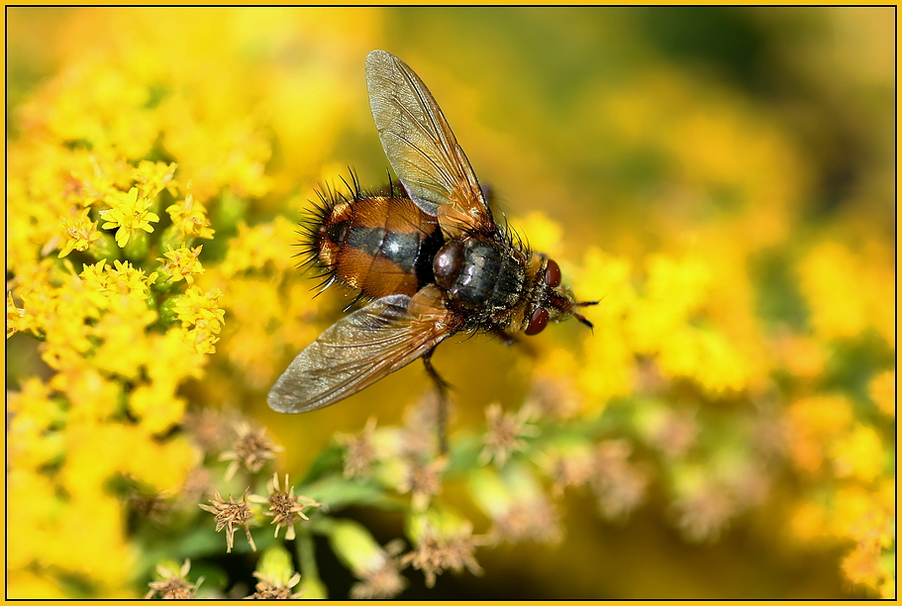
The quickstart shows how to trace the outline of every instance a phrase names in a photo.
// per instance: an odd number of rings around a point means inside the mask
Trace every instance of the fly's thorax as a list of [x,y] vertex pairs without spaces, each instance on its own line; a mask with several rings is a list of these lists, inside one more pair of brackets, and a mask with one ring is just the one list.
[[312,231],[313,241],[311,247],[315,252],[317,261],[338,281],[373,299],[393,294],[413,295],[421,288],[434,280],[431,261],[443,240],[435,218],[423,212],[409,198],[382,196],[361,196],[350,200],[340,201],[322,212],[319,226]]
[[525,257],[521,251],[505,242],[476,237],[448,240],[434,257],[433,268],[436,284],[445,292],[450,304],[472,317],[475,324],[508,324],[510,311],[516,308],[522,299],[526,272]]

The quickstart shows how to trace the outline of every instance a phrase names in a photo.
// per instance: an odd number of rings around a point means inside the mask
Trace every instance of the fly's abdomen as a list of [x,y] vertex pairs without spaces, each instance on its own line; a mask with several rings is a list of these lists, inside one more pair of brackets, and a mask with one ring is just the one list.
[[432,259],[444,241],[435,218],[423,212],[410,199],[398,197],[370,196],[340,202],[324,212],[319,227],[315,232],[313,246],[318,260],[338,280],[372,298],[379,298],[393,294],[414,295],[420,288],[434,281]]

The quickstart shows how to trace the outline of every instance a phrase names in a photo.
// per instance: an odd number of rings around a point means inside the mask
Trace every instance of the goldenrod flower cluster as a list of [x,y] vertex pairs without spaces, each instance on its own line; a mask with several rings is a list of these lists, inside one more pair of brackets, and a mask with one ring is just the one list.
[[[805,157],[775,119],[732,91],[673,69],[651,68],[623,83],[574,93],[564,119],[598,150],[560,143],[561,125],[534,125],[535,146],[548,145],[549,171],[514,138],[470,123],[467,132],[481,137],[479,175],[515,185],[501,199],[539,201],[510,220],[535,249],[553,253],[580,299],[601,299],[588,311],[595,333],[573,324],[551,327],[513,362],[517,397],[474,410],[466,396],[505,378],[482,372],[456,393],[447,458],[436,451],[435,398],[408,391],[403,420],[376,418],[399,398],[369,401],[353,432],[333,435],[311,419],[299,436],[300,420],[263,415],[265,394],[290,359],[338,315],[327,294],[314,306],[310,281],[296,270],[294,217],[319,181],[342,171],[332,149],[344,135],[378,137],[366,120],[362,64],[367,51],[384,45],[382,11],[77,9],[51,13],[11,12],[14,50],[7,167],[8,595],[13,598],[114,597],[325,597],[329,592],[318,570],[313,535],[321,536],[355,578],[350,597],[396,597],[420,574],[431,588],[445,571],[480,575],[495,546],[505,543],[569,544],[568,494],[589,494],[602,520],[626,524],[639,507],[655,510],[685,544],[714,544],[756,515],[766,517],[772,545],[842,553],[833,570],[853,595],[895,598],[895,324],[893,242],[880,217],[892,216],[879,166],[849,203],[877,211],[813,220],[805,205],[817,190]],[[332,515],[349,506],[373,507],[395,517],[405,537],[381,545],[360,522]],[[228,551],[254,559],[256,588],[233,584],[214,561]],[[643,212],[606,224],[597,207],[601,196],[642,205]],[[531,125],[536,109],[507,99],[485,109]],[[47,40],[29,66],[26,36]],[[553,172],[590,165],[572,185]],[[416,15],[425,32],[451,13]],[[437,92],[454,86],[414,66]],[[567,563],[576,572],[595,559],[581,554]],[[27,70],[43,71],[40,81],[27,82]],[[466,122],[467,103],[452,113]]]

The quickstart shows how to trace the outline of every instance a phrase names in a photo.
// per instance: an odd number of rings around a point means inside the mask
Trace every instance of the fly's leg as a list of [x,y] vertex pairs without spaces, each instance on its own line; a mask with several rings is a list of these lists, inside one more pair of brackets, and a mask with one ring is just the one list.
[[539,355],[531,340],[524,339],[510,334],[504,330],[499,328],[491,329],[492,334],[501,341],[504,345],[509,346],[516,345],[530,357],[535,358]]
[[490,332],[495,336],[506,346],[510,346],[518,342],[516,338],[500,328],[495,328]]
[[428,351],[422,358],[427,372],[435,384],[438,396],[438,403],[437,418],[439,450],[441,455],[446,455],[448,451],[447,432],[447,422],[448,408],[447,397],[449,386],[439,375],[432,365],[431,358],[434,348]]

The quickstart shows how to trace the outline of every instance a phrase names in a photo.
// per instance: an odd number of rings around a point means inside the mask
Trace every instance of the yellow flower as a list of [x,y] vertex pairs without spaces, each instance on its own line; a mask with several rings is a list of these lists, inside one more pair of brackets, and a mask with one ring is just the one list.
[[838,242],[827,241],[815,246],[799,264],[800,286],[811,312],[811,323],[817,333],[827,338],[849,338],[858,336],[866,328],[873,325],[888,337],[893,333],[885,329],[892,306],[893,282],[891,273],[883,271],[878,262],[872,267],[869,259],[857,255]]
[[821,537],[825,534],[827,526],[827,513],[824,508],[820,505],[811,501],[807,501],[798,506],[790,520],[790,526],[794,535],[804,541],[810,541],[816,538]]
[[881,584],[885,576],[887,581],[891,581],[892,577],[884,571],[880,561],[881,551],[877,545],[860,543],[843,559],[841,567],[843,572],[849,580],[855,583],[876,588]]
[[146,328],[156,320],[158,314],[147,307],[143,300],[138,301],[131,298],[113,298],[116,303],[115,310],[106,314],[94,325],[93,334],[102,341],[94,354],[93,358],[98,368],[131,379],[136,378],[140,371],[140,367],[147,362],[149,355],[146,347],[135,347],[136,343],[144,343]]
[[891,417],[895,416],[896,375],[894,371],[890,370],[879,374],[871,380],[869,387],[869,395],[883,414]]
[[[64,592],[55,578],[38,573],[27,571],[24,566],[17,566],[13,565],[8,573],[7,598],[15,600],[63,600],[70,597]],[[26,539],[33,542],[36,538],[31,535]]]
[[532,212],[517,223],[517,232],[526,235],[529,239],[528,244],[533,250],[546,252],[551,251],[560,250],[563,231],[561,225],[553,221],[543,213],[539,212]]
[[175,184],[173,177],[177,167],[176,163],[167,164],[162,162],[153,162],[146,160],[142,160],[138,164],[134,172],[134,179],[138,184],[139,194],[145,198],[150,199],[154,198],[166,188],[175,189]]
[[853,419],[853,411],[849,403],[845,398],[837,396],[817,396],[798,400],[792,403],[787,412],[788,420],[793,426],[814,436],[821,437],[840,433],[850,426]]
[[892,524],[895,518],[893,505],[881,501],[872,489],[858,485],[849,485],[836,490],[831,515],[827,526],[828,530],[838,537],[859,540],[869,540],[883,547],[891,545],[893,540]]
[[625,326],[629,340],[636,352],[651,355],[656,354],[660,371],[667,377],[689,377],[715,394],[727,389],[739,390],[747,385],[751,377],[749,353],[741,349],[736,339],[731,338],[729,319],[716,318],[706,309],[714,300],[714,274],[712,265],[694,254],[675,259],[661,254],[651,256],[648,261],[648,276],[643,294],[636,301],[626,318]]
[[8,408],[10,416],[7,431],[9,464],[11,469],[37,470],[58,460],[64,454],[59,432],[52,427],[65,417],[60,402],[52,397],[52,391],[49,386],[34,377],[24,383],[21,391],[10,393]]
[[776,357],[775,364],[780,367],[799,377],[808,378],[814,378],[823,373],[826,366],[828,357],[823,344],[816,339],[806,336],[791,334],[784,334],[779,336],[774,344]]
[[100,307],[105,299],[104,295],[85,283],[77,277],[69,275],[64,278],[65,282],[59,287],[55,287],[44,281],[31,284],[22,290],[22,298],[24,314],[20,319],[19,328],[45,338],[46,348],[42,355],[45,361],[56,369],[60,367],[53,362],[58,358],[64,359],[73,354],[79,355],[89,351],[93,344],[90,338],[92,329],[86,322],[87,318],[93,320],[99,317]]
[[63,164],[75,164],[69,171],[73,184],[73,188],[77,202],[86,207],[102,203],[106,200],[113,199],[122,194],[121,190],[131,186],[132,178],[128,173],[131,166],[123,159],[114,154],[90,154],[87,158],[83,159],[78,156],[61,160]]
[[174,250],[171,249],[164,254],[164,258],[160,258],[157,260],[163,262],[163,270],[169,274],[173,283],[184,279],[189,285],[193,284],[195,279],[193,274],[201,274],[205,271],[198,258],[202,250],[202,245],[191,249],[184,245]]
[[876,479],[884,469],[884,448],[877,433],[871,427],[857,426],[850,432],[835,441],[830,449],[830,455],[833,460],[834,472],[838,477],[853,477],[864,482],[870,482]]
[[22,322],[25,316],[25,310],[18,307],[15,302],[12,292],[8,290],[7,301],[7,314],[6,318],[7,328],[7,338],[16,332],[24,329],[26,323]]
[[[8,532],[7,568],[11,571],[31,569],[45,579],[48,587],[38,587],[39,593],[30,594],[18,593],[13,589],[14,581],[10,579],[10,597],[35,598],[53,593],[48,590],[56,584],[52,582],[54,576],[46,574],[46,559],[56,542],[53,534],[60,515],[64,510],[64,504],[54,484],[46,475],[22,468],[14,464],[8,469],[6,481],[8,504],[7,516]],[[27,584],[24,579],[17,591],[24,592]],[[56,591],[62,591],[57,585]]]
[[196,285],[191,285],[183,295],[176,297],[174,309],[184,328],[188,329],[185,335],[186,340],[194,345],[195,350],[199,353],[215,353],[214,345],[219,339],[218,335],[223,325],[225,311],[219,308],[217,304],[218,299],[222,296],[222,292],[218,289],[205,292]]
[[92,243],[101,237],[101,234],[97,232],[97,222],[90,221],[89,217],[90,209],[85,208],[77,216],[71,224],[63,216],[60,219],[65,229],[65,235],[67,239],[58,256],[61,258],[66,256],[73,250],[77,250],[81,252],[86,251]]
[[84,142],[101,155],[113,152],[125,158],[143,158],[149,153],[158,134],[157,120],[153,119],[152,111],[145,108],[148,85],[120,68],[111,69],[110,61],[99,54],[94,58],[82,57],[80,61],[69,61],[60,76],[31,100],[24,108],[25,120],[34,125],[42,127],[46,134],[59,142],[75,141]]
[[185,330],[178,327],[161,335],[152,335],[147,346],[149,353],[145,365],[146,374],[149,379],[157,388],[164,389],[170,393],[175,393],[178,385],[184,378],[200,376],[206,358],[204,354],[195,350]]
[[149,293],[149,288],[156,280],[157,276],[154,272],[146,276],[143,270],[136,269],[127,261],[123,262],[115,260],[112,268],[107,268],[109,278],[105,284],[114,302],[116,298],[115,295],[123,295],[129,298],[141,301],[145,301]]
[[183,399],[175,396],[165,387],[159,388],[155,385],[140,385],[130,394],[129,403],[129,408],[141,421],[141,427],[150,434],[162,433],[173,425],[179,423],[185,411],[186,403]]
[[194,196],[189,190],[183,200],[167,207],[166,211],[170,216],[173,224],[184,239],[196,238],[212,239],[215,232],[210,227],[210,222],[206,216],[206,208],[200,203],[195,201]]
[[[180,435],[162,442],[148,437],[153,428],[143,424],[133,429],[131,438],[132,446],[123,460],[122,471],[160,491],[176,493],[188,478],[189,474],[200,462],[202,457],[198,448],[193,444],[188,436]],[[175,409],[164,414],[172,419],[180,405],[175,404]],[[165,426],[165,423],[158,423],[157,426]]]
[[807,472],[815,472],[821,467],[830,441],[847,430],[853,422],[853,411],[848,401],[840,396],[817,396],[797,400],[790,405],[786,413],[790,434],[788,440],[791,456],[796,465]]
[[66,417],[69,423],[90,423],[107,420],[115,414],[119,406],[120,385],[107,379],[96,369],[86,364],[81,367],[68,369],[54,376],[50,382],[51,387],[64,395],[71,405]]
[[[53,535],[48,543],[44,562],[50,570],[58,570],[62,577],[71,574],[98,584],[97,590],[102,595],[125,597],[122,592],[128,586],[126,580],[139,561],[139,551],[136,545],[128,543],[122,529],[126,521],[122,505],[116,498],[103,494],[101,486],[97,485],[92,490],[75,496],[66,506],[65,515],[61,515],[53,526]],[[78,547],[78,556],[73,558],[73,545]],[[91,520],[87,525],[84,520]]]
[[153,233],[153,228],[150,223],[159,222],[159,216],[149,210],[153,200],[139,195],[138,188],[133,186],[128,192],[108,199],[111,209],[99,211],[102,218],[107,221],[102,225],[102,229],[118,229],[115,237],[117,245],[124,247],[135,232],[142,230],[148,233]]
[[226,258],[218,269],[224,277],[229,278],[239,272],[251,269],[262,270],[266,268],[284,271],[291,269],[295,263],[291,252],[297,241],[296,226],[283,217],[276,217],[272,223],[250,227],[243,221],[239,222],[237,236],[231,241]]
[[628,259],[607,254],[595,246],[586,251],[582,266],[575,276],[575,282],[582,296],[600,299],[600,303],[587,313],[595,326],[594,334],[584,330],[585,362],[577,361],[564,352],[551,354],[559,356],[558,375],[566,375],[577,371],[581,390],[598,406],[602,406],[612,396],[629,394],[632,388],[635,361],[633,344],[628,338],[624,318],[634,307],[637,295],[632,284],[632,267]]
[[634,354],[620,326],[606,328],[602,339],[600,326],[598,330],[599,337],[586,341],[585,350],[587,364],[581,365],[575,361],[566,372],[572,372],[577,369],[579,380],[578,385],[589,398],[601,406],[611,397],[629,394],[633,386]]

